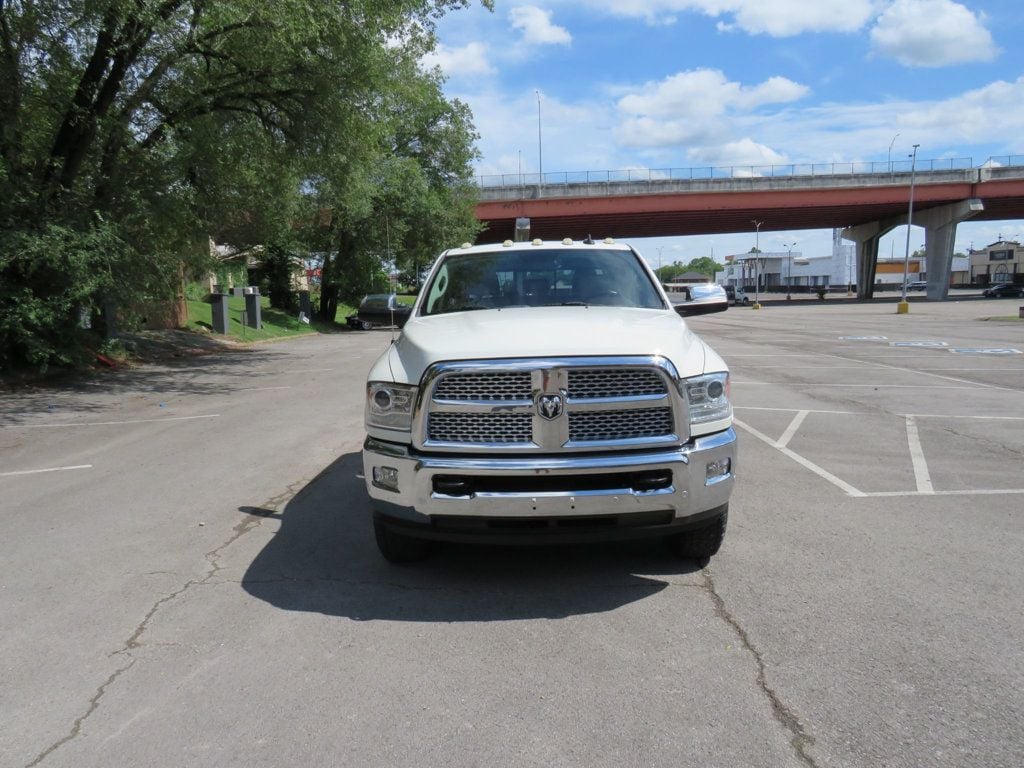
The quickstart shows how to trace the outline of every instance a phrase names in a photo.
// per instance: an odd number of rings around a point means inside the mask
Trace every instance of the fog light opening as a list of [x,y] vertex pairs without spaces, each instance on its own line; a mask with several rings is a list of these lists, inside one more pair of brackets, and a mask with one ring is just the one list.
[[398,472],[397,468],[383,466],[385,467],[373,467],[372,473],[374,486],[387,490],[394,491],[398,491],[399,487]]
[[728,476],[731,471],[731,458],[723,458],[707,463],[706,468],[706,481],[709,482]]

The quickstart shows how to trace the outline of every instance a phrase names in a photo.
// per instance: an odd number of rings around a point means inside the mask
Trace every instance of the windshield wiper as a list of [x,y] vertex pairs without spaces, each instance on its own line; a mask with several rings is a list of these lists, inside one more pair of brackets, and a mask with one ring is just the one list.
[[558,303],[548,303],[541,306],[581,306],[586,307],[590,306],[588,302],[580,301],[565,301]]

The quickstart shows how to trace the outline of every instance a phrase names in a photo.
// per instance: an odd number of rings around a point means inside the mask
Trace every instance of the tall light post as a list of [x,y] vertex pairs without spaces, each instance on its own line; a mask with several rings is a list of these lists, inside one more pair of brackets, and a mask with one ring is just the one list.
[[893,173],[892,167],[891,154],[894,143],[896,139],[900,134],[898,133],[893,136],[893,137],[890,143],[888,152],[887,165],[890,176],[891,178]]
[[909,198],[907,229],[903,282],[901,296],[901,300],[898,304],[897,313],[902,314],[908,313],[909,309],[909,304],[907,300],[907,286],[909,275],[910,240],[913,211],[916,164],[916,155],[920,144],[914,144],[913,147],[911,175]]
[[538,153],[539,179],[540,185],[543,185],[543,171],[542,148],[542,133],[541,110],[541,96],[539,90],[535,90],[537,101],[537,115],[538,137]]
[[755,301],[751,308],[758,310],[762,308],[759,302],[759,262],[760,258],[759,239],[759,230],[764,222],[757,220],[751,221],[755,226]]
[[796,243],[795,242],[782,245],[787,248],[788,252],[787,277],[787,300],[791,300],[791,279],[792,257],[792,250]]

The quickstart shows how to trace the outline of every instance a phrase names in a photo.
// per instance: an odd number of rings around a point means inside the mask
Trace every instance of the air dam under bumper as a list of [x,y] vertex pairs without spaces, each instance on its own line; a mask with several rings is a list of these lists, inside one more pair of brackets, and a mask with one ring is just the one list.
[[[681,448],[615,454],[514,457],[463,457],[417,454],[409,446],[367,438],[363,450],[363,467],[367,488],[377,516],[390,526],[424,538],[512,542],[551,539],[581,541],[668,533],[694,526],[719,513],[731,496],[737,465],[737,441],[733,428],[715,434],[697,437]],[[396,491],[381,485],[390,483]]]

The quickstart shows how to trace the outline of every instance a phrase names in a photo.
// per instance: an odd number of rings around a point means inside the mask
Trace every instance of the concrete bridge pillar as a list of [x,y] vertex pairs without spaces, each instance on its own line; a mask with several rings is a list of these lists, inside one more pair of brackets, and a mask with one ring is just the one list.
[[[914,212],[911,224],[923,227],[926,234],[925,243],[927,282],[927,299],[932,300],[944,300],[948,295],[950,273],[957,224],[984,210],[983,202],[978,199],[968,199],[956,203]],[[847,228],[842,231],[842,238],[856,242],[857,258],[857,298],[872,299],[880,238],[897,226],[906,224],[907,216],[901,216]]]
[[925,246],[927,281],[927,300],[946,300],[948,294],[951,266],[954,250],[956,231],[958,223],[974,216],[985,209],[983,202],[978,199],[968,199],[957,203],[925,210],[914,214],[913,223],[922,226],[925,230]]
[[857,298],[868,299],[873,297],[879,242],[881,237],[891,230],[895,225],[888,222],[869,222],[869,223],[844,229],[842,233],[842,238],[854,241],[856,245],[857,285]]

